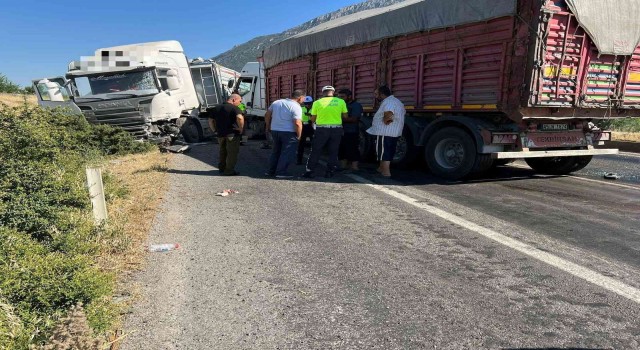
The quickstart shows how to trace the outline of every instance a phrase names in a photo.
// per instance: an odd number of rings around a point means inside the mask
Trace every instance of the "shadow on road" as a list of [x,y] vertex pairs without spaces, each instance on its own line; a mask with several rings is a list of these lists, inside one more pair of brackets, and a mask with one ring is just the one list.
[[[534,178],[553,178],[562,176],[537,175],[530,169],[506,166],[496,167],[478,177],[455,181],[449,181],[430,175],[424,164],[418,164],[407,169],[393,169],[393,177],[389,179],[381,176],[375,171],[377,164],[370,162],[361,162],[360,171],[353,174],[373,183],[378,184],[402,186],[427,185],[433,184],[442,185],[453,185],[494,182],[526,180]],[[242,176],[254,178],[274,179],[264,174],[267,169],[268,160],[272,149],[262,149],[258,146],[262,143],[257,140],[249,140],[246,145],[241,146],[240,153],[236,169]],[[324,165],[320,165],[313,180],[300,177],[305,171],[304,165],[291,165],[290,171],[294,178],[281,181],[303,181],[345,183],[353,183],[354,180],[339,173],[330,178],[324,178],[325,169]],[[218,145],[212,142],[196,144],[187,152],[182,154],[214,167],[218,162]],[[167,173],[203,176],[223,176],[217,169],[203,171],[199,170],[190,170],[168,169]]]

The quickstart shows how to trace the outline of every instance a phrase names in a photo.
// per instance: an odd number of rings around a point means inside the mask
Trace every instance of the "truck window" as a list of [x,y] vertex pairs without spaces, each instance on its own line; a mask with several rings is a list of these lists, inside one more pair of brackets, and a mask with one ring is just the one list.
[[163,91],[168,90],[167,75],[167,73],[169,69],[158,69],[158,78],[161,86],[161,90]]
[[[51,97],[49,93],[49,91],[44,83],[38,83],[37,86],[37,90],[40,96],[42,101],[51,101]],[[56,81],[51,81],[59,86],[58,87],[58,88],[63,97],[63,101],[68,101],[70,98],[69,94],[66,88]]]
[[240,80],[238,84],[237,91],[239,95],[243,96],[248,93],[251,89],[253,80],[253,78],[244,78]]

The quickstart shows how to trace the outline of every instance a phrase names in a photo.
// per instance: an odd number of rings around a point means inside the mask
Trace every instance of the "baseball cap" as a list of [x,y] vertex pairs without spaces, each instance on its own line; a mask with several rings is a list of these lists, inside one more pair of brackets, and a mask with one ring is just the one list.
[[335,91],[335,88],[332,86],[324,86],[322,89],[323,92],[327,90],[330,90]]
[[304,103],[309,103],[313,102],[313,98],[310,96],[306,96],[304,100]]

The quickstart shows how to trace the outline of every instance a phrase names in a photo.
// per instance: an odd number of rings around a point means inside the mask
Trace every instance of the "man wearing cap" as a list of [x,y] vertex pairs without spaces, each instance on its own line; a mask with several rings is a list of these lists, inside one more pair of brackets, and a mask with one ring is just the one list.
[[348,114],[347,107],[345,101],[334,96],[335,88],[331,86],[323,86],[322,91],[323,97],[313,102],[310,119],[316,126],[311,152],[306,167],[306,171],[302,177],[310,178],[314,178],[314,172],[317,167],[322,152],[326,146],[328,149],[328,166],[324,177],[332,177],[339,164],[338,159],[338,154],[340,142],[343,134],[342,123],[342,118],[347,118]]
[[310,119],[310,112],[312,105],[314,99],[310,96],[306,96],[303,105],[301,106],[302,112],[302,121],[303,127],[301,136],[300,140],[298,144],[297,155],[297,165],[302,165],[303,159],[304,150],[307,136],[311,141],[313,136],[314,132],[313,126]]
[[286,171],[293,160],[302,131],[302,112],[300,104],[304,101],[305,95],[301,90],[294,90],[290,98],[277,100],[272,103],[265,115],[266,131],[271,133],[273,141],[273,149],[270,160],[269,167],[265,175],[283,179],[294,177]]

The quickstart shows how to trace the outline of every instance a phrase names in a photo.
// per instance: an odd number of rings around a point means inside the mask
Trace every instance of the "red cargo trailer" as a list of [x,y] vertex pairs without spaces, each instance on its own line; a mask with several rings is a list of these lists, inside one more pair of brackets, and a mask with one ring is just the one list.
[[[324,85],[351,89],[367,113],[361,129],[366,129],[377,106],[373,98],[373,89],[385,83],[405,105],[407,112],[405,128],[394,164],[409,164],[422,151],[433,174],[450,179],[456,179],[486,170],[494,164],[516,158],[524,158],[533,169],[542,173],[564,174],[581,169],[589,163],[593,155],[617,153],[612,149],[597,149],[593,147],[610,139],[610,132],[599,130],[591,121],[603,118],[638,117],[640,112],[640,19],[637,0],[410,0],[384,8],[366,11],[321,24],[267,49],[263,52],[267,81],[267,98],[269,102],[288,95],[296,88],[318,97]],[[362,133],[364,151],[369,147],[368,138]]]

